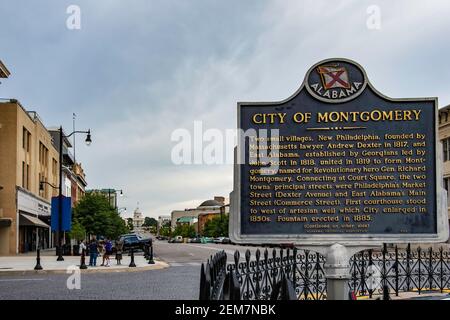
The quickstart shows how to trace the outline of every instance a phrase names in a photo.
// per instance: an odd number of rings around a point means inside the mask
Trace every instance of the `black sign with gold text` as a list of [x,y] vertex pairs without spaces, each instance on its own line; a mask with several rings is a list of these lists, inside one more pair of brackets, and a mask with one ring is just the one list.
[[344,59],[330,59],[319,63],[310,69],[301,88],[291,97],[284,101],[273,103],[238,103],[238,125],[245,136],[245,147],[240,143],[242,164],[238,164],[238,189],[235,184],[234,204],[237,208],[239,237],[271,235],[283,236],[287,239],[299,236],[304,238],[331,235],[362,236],[367,238],[388,235],[413,235],[438,234],[438,228],[436,124],[437,100],[433,98],[415,99],[390,99],[377,92],[368,81],[364,70],[355,62]]

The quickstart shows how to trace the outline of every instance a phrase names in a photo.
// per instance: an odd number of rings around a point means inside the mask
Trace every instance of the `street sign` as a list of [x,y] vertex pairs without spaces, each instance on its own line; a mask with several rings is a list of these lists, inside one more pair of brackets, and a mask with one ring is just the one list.
[[371,85],[363,68],[355,62],[347,59],[328,59],[318,63],[309,70],[300,89],[286,100],[278,102],[238,102],[238,126],[240,133],[235,158],[234,190],[231,195],[230,236],[235,243],[294,243],[300,245],[375,245],[387,242],[445,242],[448,237],[448,220],[446,194],[442,187],[441,150],[437,136],[437,98],[393,99],[384,96]]
[[[71,229],[72,212],[71,203],[71,197],[60,196],[62,197],[62,227],[61,231],[70,231]],[[52,197],[51,204],[51,229],[54,231],[59,231],[59,206],[60,202],[58,196]]]

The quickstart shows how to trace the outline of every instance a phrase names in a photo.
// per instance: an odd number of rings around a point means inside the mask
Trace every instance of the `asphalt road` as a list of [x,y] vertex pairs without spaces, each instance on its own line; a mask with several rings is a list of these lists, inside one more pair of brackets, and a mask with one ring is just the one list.
[[229,257],[229,262],[232,262],[234,250],[240,249],[242,256],[246,249],[250,248],[253,253],[255,248],[230,245],[202,244],[170,244],[165,241],[154,241],[154,248],[155,257],[169,263],[170,267],[162,270],[127,272],[92,273],[80,275],[80,288],[69,289],[67,285],[68,279],[71,284],[75,283],[72,275],[58,274],[50,274],[18,276],[0,276],[0,300],[15,299],[100,299],[104,300],[115,299],[131,300],[136,299],[149,299],[153,300],[166,299],[182,300],[187,299],[198,299],[200,272],[201,263],[206,261],[212,254],[225,249]]

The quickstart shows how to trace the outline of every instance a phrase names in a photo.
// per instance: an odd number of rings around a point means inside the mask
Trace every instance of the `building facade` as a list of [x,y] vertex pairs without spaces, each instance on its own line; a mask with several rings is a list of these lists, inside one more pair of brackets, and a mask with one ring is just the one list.
[[57,195],[57,190],[46,184],[42,184],[44,189],[40,190],[40,182],[45,182],[57,186],[59,181],[59,154],[54,144],[51,136],[36,112],[27,112],[17,100],[11,99],[0,102],[0,183],[2,187],[0,191],[0,255],[15,254],[35,250],[39,245],[42,249],[52,247],[52,240],[50,227],[51,197]]
[[[450,185],[450,105],[439,110],[439,138],[442,144],[443,162],[443,180],[444,178],[443,184],[448,194],[448,192]],[[450,197],[447,193],[448,198],[448,202],[449,206],[450,206]],[[449,218],[450,216],[450,207],[449,208]]]
[[117,190],[109,188],[105,188],[107,189],[90,189],[85,191],[89,193],[99,194],[103,195],[108,201],[112,207],[117,209],[118,207],[117,194]]
[[160,235],[160,231],[162,227],[166,225],[170,225],[171,221],[171,216],[169,215],[160,215],[162,216],[158,216],[157,223],[157,235]]
[[212,200],[207,200],[201,203],[198,207],[194,208],[190,208],[182,210],[176,210],[172,211],[171,216],[171,227],[172,231],[175,230],[176,226],[187,221],[196,221],[190,224],[195,225],[196,233],[201,235],[203,229],[206,222],[206,218],[200,218],[203,217],[211,217],[216,216],[221,214],[221,207],[225,206],[225,197],[216,197]]
[[133,230],[136,231],[140,231],[144,223],[145,219],[142,213],[139,208],[138,206],[134,211],[132,221],[133,219]]

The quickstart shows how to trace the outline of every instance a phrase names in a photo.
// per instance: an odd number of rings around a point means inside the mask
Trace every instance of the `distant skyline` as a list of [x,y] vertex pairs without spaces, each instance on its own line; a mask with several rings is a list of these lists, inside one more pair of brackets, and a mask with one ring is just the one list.
[[[89,189],[112,188],[123,189],[124,195],[118,198],[118,207],[127,207],[126,217],[131,217],[137,203],[145,216],[169,215],[172,210],[196,207],[203,201],[218,196],[228,197],[232,189],[232,165],[174,165],[171,161],[171,133],[178,128],[193,129],[194,121],[203,121],[203,128],[236,129],[236,105],[238,101],[276,101],[286,99],[299,88],[309,67],[323,59],[337,57],[353,59],[364,67],[371,82],[377,90],[393,98],[438,97],[440,108],[450,104],[450,62],[446,57],[450,49],[448,38],[450,30],[450,0],[349,1],[305,0],[192,1],[138,0],[130,2],[116,0],[78,1],[3,1],[0,5],[2,16],[0,24],[0,58],[11,72],[11,76],[0,83],[0,98],[17,98],[28,111],[36,111],[48,127],[63,125],[66,132],[72,132],[72,114],[76,113],[76,128],[80,130],[91,129],[93,142],[90,147],[85,146],[82,134],[76,140],[76,157],[85,170]],[[79,6],[81,13],[81,30],[70,30],[66,27],[67,9],[72,4]],[[371,15],[367,11],[372,4],[378,7],[380,15],[380,29],[370,29],[366,24]]]

